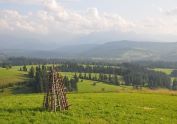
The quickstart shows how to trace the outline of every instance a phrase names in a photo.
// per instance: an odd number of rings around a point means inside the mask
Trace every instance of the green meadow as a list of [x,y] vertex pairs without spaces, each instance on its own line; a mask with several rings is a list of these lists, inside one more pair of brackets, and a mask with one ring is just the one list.
[[168,94],[160,94],[138,93],[75,93],[73,94],[68,94],[67,96],[69,101],[70,107],[68,111],[52,113],[52,112],[45,111],[42,107],[43,98],[44,94],[26,94],[18,95],[0,96],[0,120],[1,124],[9,123],[16,124],[16,123],[21,124],[26,124],[30,123],[39,124],[43,123],[44,124],[91,124],[89,123],[98,124],[116,124],[118,123],[125,124],[129,123],[134,124],[177,124],[177,96]]
[[25,82],[27,80],[27,76],[25,75],[28,73],[17,70],[19,69],[14,68],[10,69],[0,68],[0,87],[5,87],[9,85],[13,85],[18,83]]
[[[56,113],[48,112],[42,108],[44,94],[37,94],[31,93],[29,88],[24,86],[15,86],[8,88],[4,88],[0,93],[0,124],[52,124],[117,124],[177,124],[177,92],[164,89],[151,90],[146,88],[142,88],[142,90],[136,90],[129,86],[122,86],[109,85],[102,82],[98,82],[89,80],[80,80],[78,83],[78,91],[74,93],[68,93],[67,96],[70,106],[69,110],[63,112],[57,111]],[[0,84],[4,85],[26,81],[27,79],[25,76],[26,72],[18,71],[20,67],[14,67],[11,69],[6,69],[0,68]],[[71,78],[74,74],[70,72],[62,72],[63,77],[65,74]]]
[[165,73],[165,74],[170,75],[174,69],[164,68],[157,68],[153,69],[153,70]]

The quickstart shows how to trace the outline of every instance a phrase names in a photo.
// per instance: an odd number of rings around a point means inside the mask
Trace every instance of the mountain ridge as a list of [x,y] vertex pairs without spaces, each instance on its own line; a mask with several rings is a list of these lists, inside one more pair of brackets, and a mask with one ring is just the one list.
[[102,44],[80,44],[70,45],[60,46],[56,49],[52,50],[13,50],[6,50],[2,53],[8,56],[13,56],[17,57],[20,56],[31,57],[52,58],[91,58],[97,59],[95,58],[108,59],[114,59],[124,61],[131,61],[150,60],[154,60],[173,61],[177,61],[177,42],[161,42],[135,41],[124,40],[120,41],[115,41],[109,42]]

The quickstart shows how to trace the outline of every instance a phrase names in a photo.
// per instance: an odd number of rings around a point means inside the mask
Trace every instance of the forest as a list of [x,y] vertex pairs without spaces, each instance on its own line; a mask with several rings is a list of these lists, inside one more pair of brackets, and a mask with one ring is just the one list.
[[[31,80],[31,84],[36,92],[42,92],[46,91],[47,83],[48,72],[49,72],[51,68],[50,64],[55,64],[57,71],[62,72],[70,72],[74,73],[73,77],[71,78],[65,75],[64,77],[65,87],[66,85],[68,91],[77,91],[77,83],[78,81],[83,79],[96,81],[100,81],[106,83],[106,84],[117,85],[133,86],[135,88],[147,87],[151,89],[160,88],[174,89],[173,90],[177,89],[176,80],[177,74],[177,70],[174,69],[170,75],[168,75],[163,72],[153,70],[153,68],[154,64],[148,67],[147,67],[146,63],[142,64],[135,63],[108,63],[104,62],[100,63],[90,60],[90,61],[77,60],[57,59],[47,59],[25,58],[10,58],[2,63],[1,62],[1,67],[4,68],[11,68],[11,66],[15,66],[19,65],[24,66],[19,69],[19,70],[28,72],[28,75]],[[26,65],[31,65],[31,67],[27,69]],[[171,80],[172,77],[174,77],[174,80]],[[163,64],[164,66],[164,61]]]

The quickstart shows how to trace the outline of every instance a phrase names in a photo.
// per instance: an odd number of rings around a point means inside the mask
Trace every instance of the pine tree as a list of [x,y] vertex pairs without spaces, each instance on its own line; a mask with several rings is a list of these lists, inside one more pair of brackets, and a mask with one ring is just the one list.
[[173,80],[173,84],[172,88],[173,90],[177,90],[177,79],[175,79]]
[[75,73],[73,78],[74,78],[77,83],[79,80],[79,79],[76,73]]
[[29,73],[29,77],[32,78],[34,78],[35,74],[35,71],[33,65],[30,69]]
[[90,72],[89,75],[88,79],[91,80],[92,78],[92,76]]
[[79,78],[83,79],[81,78],[83,78],[82,73],[79,73]]
[[64,76],[63,80],[64,84],[68,91],[71,91],[71,87],[69,79],[67,76]]
[[42,82],[41,82],[43,87],[42,91],[46,91],[45,92],[47,91],[48,83],[48,76],[47,69],[45,65],[43,65],[42,68],[41,72]]
[[84,79],[87,79],[87,76],[85,72],[84,75]]
[[108,77],[108,82],[112,82],[112,78],[110,73]]
[[118,79],[118,77],[115,73],[114,78],[114,84],[116,85],[120,85],[120,83]]
[[25,64],[23,67],[23,71],[27,71],[27,68]]
[[77,91],[77,81],[74,79],[72,79],[70,80],[71,86],[72,91]]
[[42,79],[42,74],[40,66],[38,67],[36,67],[35,81],[35,88],[37,92],[43,92],[44,90]]

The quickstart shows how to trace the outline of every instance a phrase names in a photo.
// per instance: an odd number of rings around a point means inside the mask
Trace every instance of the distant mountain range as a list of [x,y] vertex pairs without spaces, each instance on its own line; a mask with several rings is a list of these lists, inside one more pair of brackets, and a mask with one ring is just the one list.
[[116,42],[111,42],[103,44],[90,44],[74,45],[70,45],[59,47],[57,48],[59,49],[49,50],[39,50],[41,51],[35,50],[26,50],[12,49],[8,50],[8,49],[0,51],[0,58],[6,56],[20,56],[31,57],[52,58],[82,58],[103,59],[108,59],[126,61],[150,60],[155,61],[155,60],[172,61],[177,61],[177,43],[172,43],[152,42],[147,42],[127,41],[114,41]]

